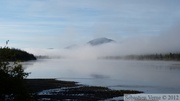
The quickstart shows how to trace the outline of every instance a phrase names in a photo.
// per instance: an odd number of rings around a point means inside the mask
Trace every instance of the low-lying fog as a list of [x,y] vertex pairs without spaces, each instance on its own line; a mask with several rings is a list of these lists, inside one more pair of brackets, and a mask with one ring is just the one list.
[[158,35],[154,36],[132,36],[119,41],[115,40],[117,42],[113,42],[95,46],[92,46],[86,43],[83,43],[72,48],[66,49],[68,48],[54,49],[29,49],[31,48],[25,49],[25,50],[29,52],[39,56],[39,55],[53,57],[75,58],[78,59],[96,59],[97,57],[106,56],[117,56],[132,55],[149,54],[164,53],[168,53],[173,52],[171,53],[176,53],[180,51],[180,44],[179,46],[180,40],[180,36],[179,31],[180,33],[180,28],[176,26],[172,29]]
[[102,60],[96,61],[97,57],[106,56],[120,56],[134,54],[152,54],[161,53],[180,52],[180,36],[179,31],[180,33],[180,28],[175,28],[167,32],[160,34],[156,36],[136,36],[124,39],[120,41],[115,40],[115,42],[108,43],[100,45],[93,46],[86,43],[86,42],[80,45],[73,46],[72,48],[54,49],[26,49],[27,51],[32,53],[36,55],[48,56],[51,58],[69,58],[67,59],[41,59],[37,61],[31,61],[32,65],[28,65],[26,71],[31,73],[30,78],[58,78],[66,80],[70,80],[79,82],[83,84],[103,86],[113,87],[111,88],[116,89],[121,89],[140,90],[145,92],[154,93],[179,93],[180,89],[180,82],[179,78],[180,66],[178,61],[144,61],[130,61],[122,60],[118,61],[114,60]]

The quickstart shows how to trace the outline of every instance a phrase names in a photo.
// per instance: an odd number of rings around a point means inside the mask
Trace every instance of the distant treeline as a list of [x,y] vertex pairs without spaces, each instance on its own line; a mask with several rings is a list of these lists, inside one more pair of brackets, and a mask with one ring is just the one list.
[[134,60],[167,60],[180,61],[180,53],[170,53],[168,54],[156,54],[142,55],[134,55],[120,56],[110,56],[102,57],[99,59],[119,59]]
[[36,57],[34,55],[22,50],[18,49],[5,47],[6,48],[0,48],[0,60],[9,61],[25,61],[32,60],[36,60]]

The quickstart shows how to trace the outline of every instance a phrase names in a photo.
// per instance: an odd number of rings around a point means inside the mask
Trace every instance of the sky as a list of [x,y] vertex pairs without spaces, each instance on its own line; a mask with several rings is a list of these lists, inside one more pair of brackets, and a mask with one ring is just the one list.
[[[167,38],[171,36],[170,42],[177,44],[179,43],[178,38],[179,34],[180,22],[180,0],[0,0],[0,46],[5,46],[6,40],[10,40],[8,46],[18,48],[53,48],[57,49],[66,47],[73,44],[82,44],[87,42],[93,39],[101,37],[106,37],[114,40],[119,43],[123,42],[127,42],[125,45],[132,44],[134,41],[129,42],[127,40],[135,39],[140,40],[153,39],[150,41],[160,40],[162,36],[166,36],[160,41],[160,45],[165,44]],[[172,34],[175,32],[177,34]]]

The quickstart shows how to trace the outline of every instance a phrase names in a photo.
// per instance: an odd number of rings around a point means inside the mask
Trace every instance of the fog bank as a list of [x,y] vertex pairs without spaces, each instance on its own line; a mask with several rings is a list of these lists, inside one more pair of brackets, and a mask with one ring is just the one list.
[[79,59],[93,59],[98,57],[107,56],[115,56],[134,55],[152,54],[161,53],[171,53],[169,52],[175,53],[180,52],[180,44],[179,46],[180,40],[180,27],[178,26],[177,26],[173,28],[172,29],[158,35],[154,36],[135,36],[129,37],[120,41],[121,42],[116,41],[115,43],[110,43],[94,46],[92,46],[88,44],[83,44],[69,49],[63,48],[65,49],[24,49],[27,51],[36,55],[40,55],[44,56],[55,57],[72,58]]

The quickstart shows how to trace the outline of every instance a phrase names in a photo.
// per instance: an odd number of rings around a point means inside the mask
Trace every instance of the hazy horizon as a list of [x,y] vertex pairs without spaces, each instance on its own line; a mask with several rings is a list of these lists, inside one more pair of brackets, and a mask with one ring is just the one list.
[[179,35],[180,30],[178,28],[174,28],[170,30],[159,35],[151,37],[140,36],[130,37],[120,42],[113,42],[95,46],[92,46],[86,43],[89,42],[78,44],[72,48],[68,49],[64,47],[64,48],[45,49],[41,48],[35,48],[37,49],[29,48],[24,49],[36,55],[42,55],[54,57],[67,57],[84,59],[101,57],[104,56],[115,56],[134,55],[154,54],[158,53],[159,54],[174,53],[178,53],[180,52],[180,48],[179,44],[180,42],[179,37],[180,39],[180,33]]

